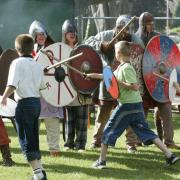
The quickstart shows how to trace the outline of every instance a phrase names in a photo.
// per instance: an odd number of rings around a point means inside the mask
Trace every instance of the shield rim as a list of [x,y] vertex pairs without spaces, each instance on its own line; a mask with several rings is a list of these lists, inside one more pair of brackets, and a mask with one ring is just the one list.
[[[152,98],[154,100],[160,103],[164,103],[169,102],[169,96],[166,96],[166,99],[162,100],[162,101],[154,97],[150,91],[148,85],[147,87],[147,83],[145,79],[144,65],[145,63],[145,54],[147,51],[149,44],[151,44],[152,41],[155,41],[153,40],[161,37],[164,37],[170,40],[173,44],[174,45],[176,46],[178,50],[179,50],[177,46],[173,40],[167,36],[165,35],[157,35],[153,37],[152,37],[150,41],[148,43],[144,51],[143,59],[142,60],[142,73],[145,85],[148,92]],[[168,87],[169,89],[169,85],[168,83]],[[167,89],[168,91],[170,90],[168,89]],[[170,74],[169,75],[170,77]]]
[[172,103],[175,98],[176,94],[176,90],[174,86],[173,85],[174,80],[176,83],[177,81],[177,72],[175,68],[174,68],[171,73],[169,79],[169,99]]
[[[69,82],[68,82],[71,86],[73,90],[74,99],[73,97],[72,100],[68,103],[60,104],[62,103],[58,104],[60,105],[54,104],[51,102],[49,102],[45,99],[48,99],[43,96],[45,96],[43,91],[40,92],[41,95],[47,103],[53,106],[58,107],[63,107],[68,105],[74,101],[77,97],[77,93],[73,86],[72,85],[69,77],[67,77]],[[42,50],[47,50],[48,47],[53,45],[57,45],[55,44],[59,45],[60,44],[70,48],[72,48],[66,44],[62,42],[58,42],[51,44]],[[66,68],[66,70],[65,70],[68,75],[68,68],[66,66],[62,64],[63,68]],[[55,79],[55,77],[53,77],[55,82],[58,83]],[[40,53],[39,57],[41,54],[44,56],[43,52],[42,54],[40,51]],[[38,58],[36,60],[38,63],[39,56]],[[61,97],[65,99],[65,96],[63,96]],[[39,63],[41,64],[40,61]],[[66,80],[66,77],[65,78]],[[66,98],[67,100],[67,97]]]
[[[104,66],[103,71],[103,78],[106,88],[106,89],[109,93],[114,99],[118,99],[120,94],[120,90],[119,87],[118,82],[110,66]],[[114,85],[116,85],[112,87],[115,87],[117,91],[117,93],[116,95],[113,95],[111,91],[108,91],[107,84],[106,82],[108,81],[104,80],[106,79],[104,78],[108,76],[105,76],[105,71],[107,71],[107,69],[112,76],[110,77],[114,77],[114,80],[116,81],[112,81],[112,80],[111,78],[111,82],[116,82],[115,83]]]
[[[0,105],[0,115],[6,117],[14,117],[15,115],[15,110],[17,106],[17,103],[13,100],[9,98],[7,98],[7,105],[5,106]],[[1,101],[2,97],[0,94],[0,99]]]
[[[70,54],[70,57],[74,55],[76,54],[74,54],[77,49],[78,51],[78,48],[82,47],[86,47],[90,49],[91,49],[97,53],[95,54],[99,57],[101,64],[101,72],[103,70],[103,66],[102,61],[99,55],[93,48],[94,47],[88,46],[90,45],[82,44],[84,45],[79,45],[77,46],[73,49],[72,50]],[[97,79],[96,81],[98,82],[97,88],[96,86],[93,91],[91,91],[85,92],[80,90],[76,87],[71,79],[70,77],[70,79],[71,83],[74,88],[75,89],[77,89],[75,90],[81,94],[85,95],[89,95],[95,92],[95,91],[99,86],[100,82],[101,81]],[[69,74],[72,70],[70,68],[67,68]]]

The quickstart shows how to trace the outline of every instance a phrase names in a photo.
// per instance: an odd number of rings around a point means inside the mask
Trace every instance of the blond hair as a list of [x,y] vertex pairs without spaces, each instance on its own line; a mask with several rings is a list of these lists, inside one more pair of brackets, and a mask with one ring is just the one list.
[[34,48],[34,41],[31,35],[27,34],[21,34],[17,36],[15,40],[15,48],[20,54],[25,55],[30,55],[32,52]]
[[119,42],[115,44],[115,49],[119,51],[117,52],[120,52],[123,56],[127,57],[130,56],[130,43],[126,41],[119,41]]

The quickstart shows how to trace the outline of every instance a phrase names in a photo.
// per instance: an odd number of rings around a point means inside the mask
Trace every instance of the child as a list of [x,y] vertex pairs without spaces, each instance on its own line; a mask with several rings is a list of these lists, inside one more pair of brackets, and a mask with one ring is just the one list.
[[[81,153],[83,153],[85,149],[87,140],[87,134],[88,114],[88,104],[92,103],[91,102],[91,99],[86,97],[81,94],[77,92],[78,93],[77,98],[67,106],[66,105],[67,113],[66,133],[66,141],[64,145],[65,146],[65,150],[74,149]],[[75,48],[78,42],[77,32],[77,28],[72,20],[68,19],[63,23],[62,30],[62,42],[66,44],[72,48]]]
[[[60,107],[56,107],[51,105],[47,102],[45,100],[41,95],[40,101],[41,103],[41,108],[40,119],[43,120],[46,128],[47,138],[46,137],[49,150],[51,156],[55,157],[60,155],[60,149],[59,145],[60,139],[60,127],[59,120],[63,118],[63,109]],[[54,42],[52,38],[50,37],[45,28],[40,22],[35,20],[30,26],[29,31],[33,38],[35,43],[34,46],[34,50],[32,55],[35,57],[35,60],[38,56],[39,50],[45,48],[51,44],[55,43]]]
[[[119,84],[120,91],[119,104],[113,112],[105,127],[103,134],[102,140],[100,157],[93,165],[94,168],[101,168],[101,169],[106,167],[106,157],[108,146],[115,146],[117,138],[121,136],[125,129],[130,125],[138,137],[144,144],[148,145],[153,143],[156,144],[159,149],[165,154],[166,158],[166,165],[168,166],[174,164],[179,158],[172,154],[156,135],[150,130],[146,121],[145,121],[143,109],[142,105],[142,101],[139,90],[139,86],[137,82],[136,75],[135,71],[129,62],[130,48],[130,43],[124,41],[120,41],[115,46],[115,55],[117,60],[121,62],[121,63],[117,69],[114,73],[116,77]],[[102,74],[97,74],[93,73],[87,75],[87,78],[95,78],[102,79]]]
[[38,120],[40,112],[41,107],[40,106],[40,95],[39,91],[45,88],[43,81],[43,67],[35,61],[32,58],[31,54],[35,45],[31,36],[27,34],[23,34],[16,37],[15,43],[15,47],[20,57],[13,61],[10,67],[7,86],[3,95],[1,102],[2,106],[7,104],[7,99],[15,90],[15,99],[17,102],[17,106],[15,114],[15,118],[19,140],[20,145],[22,150],[33,170],[34,174],[33,179],[36,180],[43,179],[41,180],[46,180],[46,174],[42,167],[41,162],[41,154],[39,148],[39,141]]

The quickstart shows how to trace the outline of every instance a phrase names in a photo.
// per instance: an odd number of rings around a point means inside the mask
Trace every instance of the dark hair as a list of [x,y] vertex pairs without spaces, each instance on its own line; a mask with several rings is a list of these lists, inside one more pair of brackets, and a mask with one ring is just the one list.
[[33,36],[31,36],[28,34],[21,34],[17,36],[15,40],[15,49],[20,53],[24,55],[28,55],[31,54],[34,48],[34,41],[32,37]]
[[129,42],[125,41],[119,41],[119,42],[115,44],[115,48],[119,48],[118,49],[123,56],[129,56],[130,54],[130,47],[131,47]]

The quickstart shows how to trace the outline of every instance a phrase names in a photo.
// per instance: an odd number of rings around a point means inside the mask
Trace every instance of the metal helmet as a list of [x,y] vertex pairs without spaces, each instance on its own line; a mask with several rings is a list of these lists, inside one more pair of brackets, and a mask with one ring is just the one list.
[[145,12],[141,14],[139,18],[139,25],[145,26],[147,23],[154,21],[154,18],[152,14],[148,12]]
[[36,20],[34,21],[33,21],[29,28],[29,34],[33,37],[34,41],[36,37],[36,33],[44,33],[45,37],[47,37],[47,32],[43,24],[40,22]]
[[71,32],[76,33],[76,37],[77,39],[77,29],[75,24],[73,20],[68,19],[66,20],[65,20],[62,26],[62,42],[66,42],[65,38],[65,34],[69,32]]
[[123,27],[131,20],[131,16],[127,15],[121,15],[117,18],[116,23],[116,27]]
[[77,29],[73,20],[71,20],[67,19],[69,20],[65,20],[62,26],[62,33],[66,33],[71,32],[77,33]]
[[[131,16],[129,15],[121,15],[117,18],[116,22],[116,26],[114,27],[118,28],[122,28],[131,20]],[[134,29],[134,25],[132,24],[130,24],[128,28],[130,29],[128,31],[130,34],[133,33]]]

